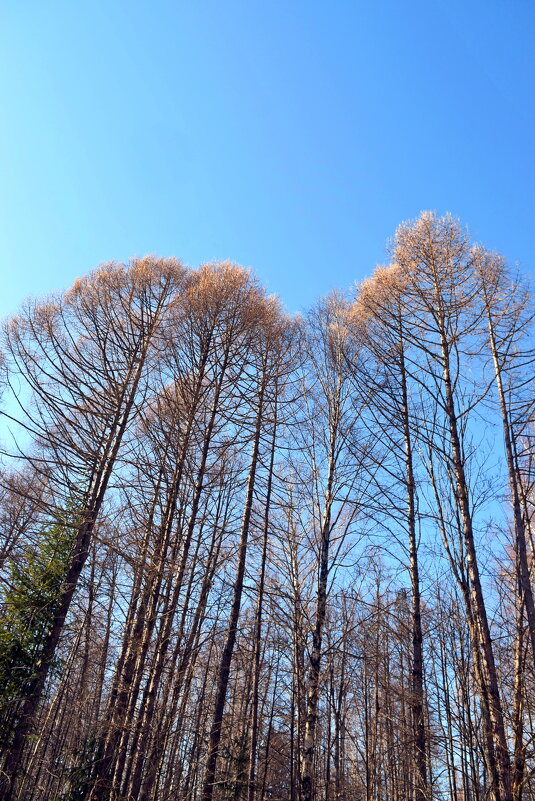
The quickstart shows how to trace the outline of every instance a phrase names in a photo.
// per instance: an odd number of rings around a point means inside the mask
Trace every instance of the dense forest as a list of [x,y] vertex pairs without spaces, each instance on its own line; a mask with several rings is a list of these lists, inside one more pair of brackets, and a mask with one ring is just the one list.
[[3,327],[1,352],[2,466],[0,489],[0,799],[9,801],[535,801],[535,677],[534,534],[535,308],[527,280],[497,254],[475,244],[457,219],[426,213],[397,229],[386,263],[349,293],[333,292],[301,316],[289,316],[248,270],[226,261],[190,269],[173,259],[148,258],[102,265],[60,294],[27,302]]

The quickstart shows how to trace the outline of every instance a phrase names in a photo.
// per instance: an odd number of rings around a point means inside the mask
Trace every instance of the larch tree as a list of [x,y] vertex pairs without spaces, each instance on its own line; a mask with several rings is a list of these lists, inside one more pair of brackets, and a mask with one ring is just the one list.
[[[424,708],[425,703],[420,574],[418,555],[418,530],[420,521],[417,511],[417,492],[414,461],[416,416],[411,404],[410,369],[407,369],[407,338],[405,330],[407,323],[404,313],[403,277],[396,265],[385,268],[378,268],[373,277],[360,286],[353,310],[354,324],[372,357],[367,373],[368,380],[374,391],[369,405],[374,424],[378,426],[385,450],[391,452],[396,466],[391,470],[396,476],[401,473],[406,502],[405,522],[411,586],[411,689],[410,700],[415,801],[425,801],[429,796],[427,769],[427,741]],[[396,504],[393,511],[396,517],[400,514]]]
[[53,463],[55,481],[60,483],[58,494],[63,500],[63,513],[71,512],[72,545],[65,559],[63,580],[50,610],[50,626],[35,659],[36,669],[18,704],[17,720],[4,764],[4,779],[0,797],[9,799],[21,764],[24,742],[34,723],[37,709],[79,578],[89,553],[92,536],[126,430],[136,412],[147,363],[151,359],[159,328],[165,325],[165,313],[184,278],[184,269],[174,260],[152,260],[147,258],[128,265],[106,265],[78,282],[65,294],[48,302],[30,304],[6,325],[4,338],[9,382],[22,381],[25,389],[18,395],[22,416],[19,424],[37,440],[38,450],[27,458],[34,469]]

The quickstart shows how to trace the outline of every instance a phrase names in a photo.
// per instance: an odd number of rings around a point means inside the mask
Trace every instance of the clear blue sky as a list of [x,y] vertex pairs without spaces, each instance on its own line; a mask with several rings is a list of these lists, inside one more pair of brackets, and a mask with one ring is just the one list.
[[101,261],[151,253],[180,256],[186,263],[228,258],[253,268],[270,290],[278,293],[291,310],[302,308],[333,287],[348,287],[384,259],[385,243],[400,222],[426,209],[452,212],[469,225],[476,238],[532,271],[535,263],[535,3],[531,0],[408,0],[332,2],[262,0],[119,1],[3,0],[0,10],[0,264],[2,272],[1,316],[13,312],[24,296],[64,287]]

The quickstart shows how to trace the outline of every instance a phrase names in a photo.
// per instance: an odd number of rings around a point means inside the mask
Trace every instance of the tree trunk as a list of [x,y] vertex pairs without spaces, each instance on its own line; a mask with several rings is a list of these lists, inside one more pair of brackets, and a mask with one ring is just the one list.
[[223,717],[232,659],[237,633],[246,564],[247,547],[251,516],[263,418],[266,375],[264,374],[261,379],[251,460],[248,479],[245,504],[241,528],[238,558],[231,610],[228,625],[226,639],[218,671],[216,697],[210,733],[208,753],[202,790],[202,801],[211,801],[213,796]]

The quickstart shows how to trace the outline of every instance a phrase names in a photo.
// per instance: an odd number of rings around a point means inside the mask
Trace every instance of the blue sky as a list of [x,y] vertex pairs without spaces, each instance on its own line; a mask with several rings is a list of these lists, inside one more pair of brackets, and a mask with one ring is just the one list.
[[151,2],[3,0],[0,9],[0,264],[2,272],[1,316],[14,312],[26,294],[38,295],[66,286],[100,262],[149,253],[180,256],[187,264],[227,258],[252,267],[269,289],[279,294],[290,310],[302,309],[333,287],[347,288],[385,258],[385,244],[399,223],[426,209],[451,212],[468,224],[476,238],[532,271],[535,261],[535,57],[535,3],[531,0],[466,0],[315,2],[243,1]]

